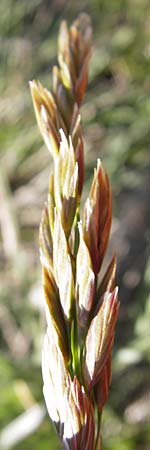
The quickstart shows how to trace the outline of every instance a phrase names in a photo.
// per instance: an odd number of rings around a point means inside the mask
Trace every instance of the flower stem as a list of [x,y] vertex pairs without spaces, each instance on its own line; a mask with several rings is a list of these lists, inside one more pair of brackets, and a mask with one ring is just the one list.
[[74,246],[74,257],[76,257],[78,249],[79,243],[79,235],[78,224],[80,220],[80,216],[79,211],[80,206],[78,205],[76,212],[75,221],[74,229],[75,233]]
[[97,417],[97,435],[95,445],[95,450],[102,450],[102,446],[101,431],[101,414],[102,413],[98,412]]

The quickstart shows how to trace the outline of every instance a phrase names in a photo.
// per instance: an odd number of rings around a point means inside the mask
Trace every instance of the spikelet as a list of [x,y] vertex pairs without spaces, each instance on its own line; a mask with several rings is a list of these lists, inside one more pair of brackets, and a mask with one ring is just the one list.
[[118,290],[115,285],[116,260],[112,259],[100,283],[98,278],[105,254],[110,231],[112,213],[111,190],[108,177],[100,161],[98,161],[89,195],[85,203],[82,219],[80,216],[80,202],[84,178],[84,151],[79,109],[87,86],[89,60],[91,52],[91,41],[92,31],[89,17],[85,14],[81,14],[69,29],[65,21],[61,24],[58,42],[58,66],[53,68],[53,76],[52,93],[44,88],[38,80],[30,82],[31,92],[38,125],[46,145],[54,160],[54,168],[50,176],[47,203],[43,212],[40,228],[40,249],[43,279],[43,291],[45,302],[47,329],[43,347],[42,366],[45,400],[50,417],[55,425],[64,449],[69,450],[102,450],[102,444],[100,426],[100,420],[103,408],[107,399],[111,378],[111,357],[119,306],[118,299]]

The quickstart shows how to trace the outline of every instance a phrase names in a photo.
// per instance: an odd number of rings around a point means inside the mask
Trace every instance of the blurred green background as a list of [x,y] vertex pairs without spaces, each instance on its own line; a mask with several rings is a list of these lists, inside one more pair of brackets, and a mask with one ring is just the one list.
[[41,274],[38,246],[38,228],[44,201],[46,200],[48,179],[51,162],[37,127],[29,90],[28,79],[39,78],[47,87],[51,87],[51,69],[56,60],[58,28],[61,21],[65,17],[70,24],[81,11],[89,12],[93,26],[93,48],[90,70],[88,90],[81,111],[85,142],[86,178],[84,197],[88,191],[97,157],[101,157],[111,180],[113,195],[113,222],[108,257],[115,251],[118,258],[117,281],[119,285],[121,306],[113,355],[113,378],[109,398],[103,416],[103,442],[104,450],[148,450],[150,445],[150,295],[149,226],[150,213],[148,184],[150,172],[150,18],[150,0],[77,0],[73,1],[57,0],[1,0],[0,5],[0,116],[1,122],[0,135],[0,330],[1,351],[0,356],[0,382],[1,386],[0,403],[0,449],[28,450],[33,447],[37,450],[60,449],[60,444],[47,415],[42,395],[41,354],[45,323],[42,301]]

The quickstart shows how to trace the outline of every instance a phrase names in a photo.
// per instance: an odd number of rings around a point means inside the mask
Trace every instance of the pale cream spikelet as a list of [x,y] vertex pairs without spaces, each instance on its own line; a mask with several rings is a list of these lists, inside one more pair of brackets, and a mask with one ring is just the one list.
[[43,346],[42,369],[44,387],[43,390],[49,416],[55,425],[64,450],[102,450],[101,427],[101,417],[104,405],[107,399],[111,380],[111,358],[119,306],[118,299],[118,290],[115,286],[116,261],[113,257],[102,279],[101,269],[105,255],[110,233],[112,210],[111,189],[108,177],[99,158],[91,187],[84,206],[82,216],[80,206],[84,177],[84,146],[80,118],[79,107],[84,96],[87,84],[89,60],[91,53],[91,42],[92,30],[89,17],[85,14],[81,14],[69,29],[65,21],[61,24],[58,42],[58,66],[53,68],[52,87],[51,92],[42,86],[38,80],[30,82],[31,92],[38,125],[45,143],[53,159],[53,169],[50,175],[47,201],[42,216],[40,227],[40,251],[42,271],[43,294],[45,305],[47,328]]

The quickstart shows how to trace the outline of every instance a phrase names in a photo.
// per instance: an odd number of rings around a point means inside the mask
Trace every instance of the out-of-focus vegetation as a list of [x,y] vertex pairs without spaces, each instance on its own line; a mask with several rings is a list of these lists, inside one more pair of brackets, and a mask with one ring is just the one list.
[[36,125],[28,84],[29,79],[38,78],[49,88],[51,84],[51,67],[56,62],[57,36],[60,21],[64,18],[71,22],[81,10],[88,12],[92,20],[94,33],[92,58],[90,66],[89,87],[81,112],[85,138],[86,178],[85,194],[89,187],[97,157],[101,156],[111,179],[113,194],[113,219],[111,241],[109,248],[109,255],[115,250],[118,257],[118,281],[120,288],[121,307],[115,342],[115,349],[113,355],[113,377],[111,390],[103,418],[103,434],[104,450],[148,450],[150,443],[149,423],[150,419],[150,381],[149,377],[150,361],[150,262],[148,261],[149,221],[150,216],[148,182],[150,162],[149,155],[150,133],[150,0],[78,0],[71,2],[63,0],[0,0],[0,58],[1,62],[0,81],[0,116],[1,120],[0,137],[0,224],[1,228],[0,245],[0,281],[1,285],[0,302],[0,333],[1,343],[0,366],[1,393],[0,398],[0,449],[26,450],[34,447],[38,450],[60,449],[60,445],[44,408],[40,362],[43,335],[45,327],[42,302],[41,275],[38,248],[38,228],[43,204],[46,199],[47,185],[51,161]]

